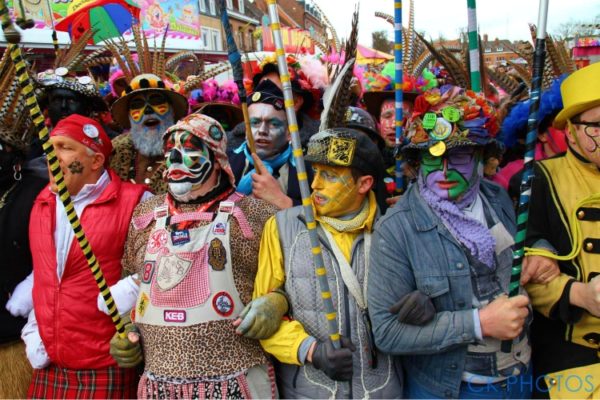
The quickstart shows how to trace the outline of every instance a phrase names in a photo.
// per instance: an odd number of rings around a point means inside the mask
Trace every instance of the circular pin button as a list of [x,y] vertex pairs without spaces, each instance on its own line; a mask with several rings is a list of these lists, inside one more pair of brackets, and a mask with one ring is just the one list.
[[449,106],[450,107],[445,107],[442,111],[442,116],[448,121],[452,123],[456,122],[460,120],[460,113],[456,108]]
[[577,218],[581,220],[585,217],[585,212],[582,210],[581,210],[577,212]]
[[97,128],[94,125],[90,124],[86,124],[83,126],[83,130],[84,134],[90,138],[94,139],[98,137],[99,136],[99,132]]
[[444,142],[441,141],[439,142],[429,148],[429,151],[431,155],[438,157],[442,156],[445,152],[446,150],[446,146]]
[[58,76],[66,76],[68,73],[68,69],[65,67],[60,67],[55,70],[55,74]]
[[451,123],[447,121],[443,118],[437,118],[437,120],[434,129],[429,132],[430,137],[435,140],[443,140],[449,137],[452,132],[453,128]]

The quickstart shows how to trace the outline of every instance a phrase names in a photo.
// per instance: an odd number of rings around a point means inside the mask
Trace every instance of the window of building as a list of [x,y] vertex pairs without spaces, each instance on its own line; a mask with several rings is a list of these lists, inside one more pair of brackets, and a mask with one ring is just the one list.
[[222,51],[223,47],[222,46],[221,38],[221,34],[219,30],[215,30],[213,29],[211,33],[212,37],[212,41],[213,49],[217,51]]
[[233,9],[233,0],[227,0],[226,3],[227,10],[228,9]]
[[209,28],[204,28],[201,28],[201,39],[202,45],[204,49],[209,49],[210,45],[210,40],[211,40]]
[[238,0],[239,6],[239,12],[242,14],[244,14],[244,0]]
[[212,15],[216,15],[216,13],[215,0],[209,0],[209,4],[210,14]]
[[503,47],[497,47],[496,50],[498,52],[502,52],[503,51]]
[[486,53],[490,53],[491,52],[491,48],[485,48],[484,52]]
[[199,4],[200,10],[201,12],[206,13],[207,11],[206,0],[199,0]]

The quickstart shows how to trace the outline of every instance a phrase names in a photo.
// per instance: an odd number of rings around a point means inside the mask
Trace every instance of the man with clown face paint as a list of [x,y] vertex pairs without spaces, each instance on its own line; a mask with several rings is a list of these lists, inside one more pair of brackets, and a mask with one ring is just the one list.
[[[379,352],[373,343],[365,296],[369,266],[366,261],[371,243],[372,229],[379,215],[379,205],[384,203],[384,192],[381,180],[383,166],[377,145],[366,134],[350,128],[334,128],[322,131],[312,136],[308,144],[306,160],[312,163],[314,170],[311,201],[314,208],[333,303],[336,310],[342,347],[335,350],[329,338],[325,315],[311,256],[311,246],[301,206],[280,211],[266,223],[261,242],[258,273],[255,282],[254,297],[258,299],[283,285],[290,305],[291,318],[282,321],[276,333],[260,342],[264,349],[280,361],[275,367],[281,398],[402,398],[402,375],[398,361]],[[244,334],[252,318],[245,318],[237,329]]]
[[[530,350],[528,332],[531,316],[528,298],[524,293],[512,298],[507,297],[512,261],[513,234],[517,231],[511,199],[502,188],[483,179],[482,154],[485,146],[493,146],[493,137],[497,130],[494,110],[480,97],[457,87],[446,85],[426,92],[417,98],[407,129],[408,144],[403,148],[405,156],[420,163],[417,180],[376,226],[370,258],[371,267],[368,289],[369,308],[376,344],[385,353],[401,356],[406,375],[404,397],[412,398],[529,398],[531,389]],[[397,312],[415,290],[427,296],[435,311],[432,318],[420,326],[408,325]],[[513,340],[511,353],[501,352],[501,340]]]
[[[244,196],[235,191],[235,180],[225,153],[227,137],[217,120],[201,114],[192,114],[168,129],[164,135],[165,180],[168,186],[168,193],[154,197],[138,206],[133,215],[123,261],[126,271],[139,276],[139,290],[134,305],[116,300],[118,308],[124,312],[133,305],[131,317],[133,324],[127,325],[128,338],[122,339],[115,335],[111,343],[111,353],[121,366],[132,367],[144,360],[145,369],[138,388],[138,397],[171,398],[175,395],[184,398],[271,398],[276,396],[273,371],[258,342],[237,334],[233,322],[251,300],[258,255],[259,240],[265,221],[275,212],[275,208],[261,200]],[[270,319],[279,321],[288,308],[284,295],[275,293],[268,304],[278,310]],[[260,337],[270,335],[276,326],[270,331],[260,326]],[[261,304],[253,304],[251,315],[259,314]]]
[[148,185],[157,194],[163,194],[167,189],[166,183],[163,179],[165,165],[163,155],[163,143],[162,138],[166,130],[181,118],[187,114],[188,108],[187,99],[182,95],[172,90],[167,89],[164,82],[157,75],[147,73],[139,75],[133,78],[119,99],[113,104],[111,111],[116,122],[129,131],[113,139],[114,152],[111,161],[111,167],[117,171],[121,179]]

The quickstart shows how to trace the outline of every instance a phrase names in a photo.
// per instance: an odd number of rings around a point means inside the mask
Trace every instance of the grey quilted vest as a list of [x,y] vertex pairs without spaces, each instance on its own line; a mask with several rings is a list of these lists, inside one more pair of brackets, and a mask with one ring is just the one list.
[[[281,398],[402,398],[402,374],[400,364],[396,359],[375,350],[377,363],[376,368],[370,366],[371,354],[369,347],[370,333],[355,300],[346,288],[341,276],[338,263],[320,226],[319,235],[333,303],[337,311],[337,320],[340,333],[350,338],[356,347],[353,359],[353,376],[350,382],[335,382],[309,363],[301,366],[280,363],[275,367]],[[286,279],[285,289],[290,299],[292,317],[301,323],[308,333],[322,342],[328,339],[327,325],[318,283],[315,276],[309,236],[300,207],[295,207],[277,212],[276,219],[284,258]],[[351,252],[352,256],[351,266],[361,286],[366,288],[365,275],[364,237],[360,235],[353,244]]]

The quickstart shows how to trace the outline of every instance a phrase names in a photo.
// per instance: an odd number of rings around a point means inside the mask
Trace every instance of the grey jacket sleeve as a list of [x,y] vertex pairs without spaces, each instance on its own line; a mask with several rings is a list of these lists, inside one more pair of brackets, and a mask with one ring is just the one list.
[[389,308],[404,295],[418,289],[413,271],[406,253],[406,238],[403,230],[395,227],[400,222],[398,218],[388,218],[378,225],[374,234],[370,255],[370,265],[368,285],[368,304],[376,345],[382,352],[395,355],[416,354],[433,354],[477,341],[472,310],[450,311],[437,312],[433,320],[424,326],[417,326],[400,323],[397,319],[397,315],[390,313]]

